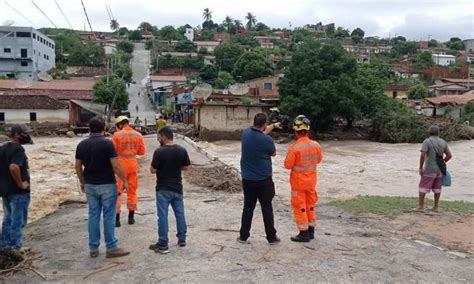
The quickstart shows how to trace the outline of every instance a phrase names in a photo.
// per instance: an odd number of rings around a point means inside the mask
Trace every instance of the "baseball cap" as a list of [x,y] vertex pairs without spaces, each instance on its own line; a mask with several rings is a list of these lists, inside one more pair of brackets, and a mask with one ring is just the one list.
[[25,133],[29,133],[33,130],[31,129],[25,125],[22,124],[12,125],[10,132],[11,136],[18,133],[21,134]]

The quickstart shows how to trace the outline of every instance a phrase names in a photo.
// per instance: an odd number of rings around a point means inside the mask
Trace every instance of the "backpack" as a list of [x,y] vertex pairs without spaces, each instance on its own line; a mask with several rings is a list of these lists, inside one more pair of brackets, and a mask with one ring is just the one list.
[[443,156],[443,152],[440,153],[436,147],[431,139],[429,139],[432,145],[436,155],[436,162],[443,176],[446,176],[447,174],[447,166]]

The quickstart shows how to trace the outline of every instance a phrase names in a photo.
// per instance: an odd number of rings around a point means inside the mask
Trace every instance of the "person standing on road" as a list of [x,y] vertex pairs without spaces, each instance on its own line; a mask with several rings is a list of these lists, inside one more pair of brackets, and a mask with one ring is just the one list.
[[162,128],[166,127],[166,121],[160,113],[158,116],[158,118],[156,122],[156,130],[158,134],[159,132]]
[[156,191],[156,201],[158,221],[158,243],[150,245],[150,249],[163,254],[168,253],[168,208],[171,205],[175,215],[177,226],[177,232],[178,244],[181,248],[186,246],[186,236],[187,230],[183,197],[182,171],[190,168],[191,163],[186,149],[174,143],[172,130],[168,127],[163,127],[158,134],[158,140],[161,146],[155,150],[150,169],[151,173],[156,175],[157,180]]
[[284,164],[284,167],[291,170],[290,178],[291,190],[291,202],[296,223],[299,230],[299,234],[291,238],[291,241],[298,242],[308,242],[314,237],[316,222],[316,213],[315,209],[318,198],[316,187],[317,187],[317,165],[322,161],[322,151],[321,146],[317,142],[310,139],[308,135],[310,128],[310,120],[303,115],[299,115],[295,120],[293,124],[293,129],[296,135],[296,140],[289,148]]
[[75,156],[76,160],[75,165],[75,169],[81,185],[81,192],[86,192],[89,210],[88,221],[89,241],[90,257],[94,258],[99,255],[100,235],[100,220],[101,212],[103,215],[104,237],[106,245],[106,257],[109,258],[125,256],[130,253],[118,247],[118,241],[115,235],[115,224],[114,220],[118,191],[116,183],[115,173],[122,181],[123,191],[127,191],[128,185],[124,172],[117,158],[117,154],[111,141],[104,137],[105,122],[99,118],[93,118],[89,123],[90,133],[90,137],[80,142],[77,147]]
[[265,113],[257,113],[254,118],[253,127],[244,130],[242,135],[241,170],[244,199],[244,204],[241,223],[240,236],[236,239],[242,243],[247,243],[250,236],[250,232],[254,209],[258,200],[261,206],[267,241],[271,244],[275,244],[281,241],[276,234],[276,230],[274,226],[274,220],[272,204],[272,200],[275,195],[275,187],[272,178],[272,162],[271,157],[276,156],[276,148],[272,138],[268,135],[274,128],[282,128],[279,123],[268,125]]
[[[143,136],[129,125],[129,119],[125,116],[121,116],[116,119],[116,126],[118,131],[114,133],[112,140],[114,146],[117,152],[119,160],[125,173],[128,184],[127,199],[127,207],[129,211],[128,222],[131,225],[135,223],[134,215],[138,208],[138,166],[137,155],[144,156],[146,151]],[[121,227],[120,218],[122,199],[122,192],[120,192],[117,200],[116,217],[116,227]],[[118,184],[119,191],[122,187],[122,183],[119,179]]]
[[421,177],[419,185],[419,201],[417,210],[424,210],[424,202],[426,194],[433,191],[434,195],[434,205],[432,209],[434,211],[438,211],[439,202],[441,194],[442,182],[442,176],[443,174],[437,162],[437,154],[444,162],[448,162],[453,157],[446,141],[439,137],[439,128],[436,124],[429,127],[429,133],[430,137],[424,140],[420,152],[421,150],[419,165],[419,173]]
[[0,146],[0,195],[2,196],[3,210],[3,220],[0,247],[7,249],[25,250],[22,246],[22,229],[27,223],[28,208],[30,201],[30,181],[28,159],[22,145],[27,144],[32,142],[31,137],[29,135],[30,130],[24,125],[15,125],[10,129],[11,141]]

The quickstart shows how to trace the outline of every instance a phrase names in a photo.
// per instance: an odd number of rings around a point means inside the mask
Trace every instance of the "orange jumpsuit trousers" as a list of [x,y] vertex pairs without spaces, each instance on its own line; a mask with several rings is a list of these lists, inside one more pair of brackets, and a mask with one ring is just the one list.
[[321,147],[317,142],[310,140],[308,136],[302,136],[297,139],[297,141],[290,146],[284,164],[285,168],[291,169],[290,179],[291,189],[291,203],[295,220],[299,231],[307,231],[309,226],[316,227],[316,213],[315,209],[318,198],[316,186],[317,184],[317,165],[322,161],[322,152]]
[[[129,211],[136,211],[138,208],[138,163],[136,155],[145,155],[145,147],[144,140],[141,134],[130,127],[127,126],[113,134],[112,140],[118,155],[118,158],[124,170],[128,182],[127,203],[127,207]],[[119,190],[119,194],[117,201],[116,213],[120,215],[122,202],[123,182],[118,178],[117,185]]]

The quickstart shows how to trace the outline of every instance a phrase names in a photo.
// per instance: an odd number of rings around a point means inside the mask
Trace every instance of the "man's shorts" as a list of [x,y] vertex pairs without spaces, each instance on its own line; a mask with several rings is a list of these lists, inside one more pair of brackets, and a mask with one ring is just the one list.
[[429,173],[431,174],[426,174],[422,176],[419,185],[419,192],[422,193],[429,193],[432,191],[437,194],[441,193],[442,183],[442,176],[436,173]]

